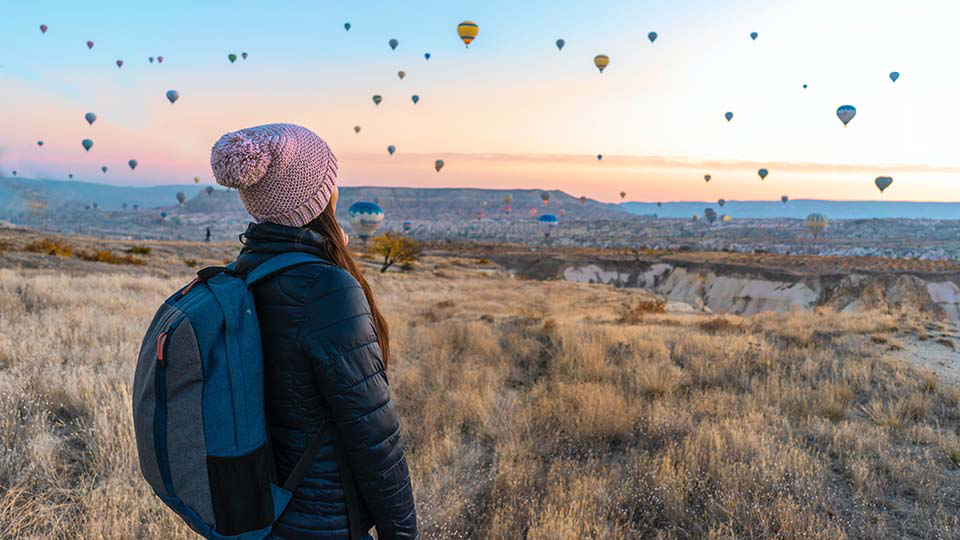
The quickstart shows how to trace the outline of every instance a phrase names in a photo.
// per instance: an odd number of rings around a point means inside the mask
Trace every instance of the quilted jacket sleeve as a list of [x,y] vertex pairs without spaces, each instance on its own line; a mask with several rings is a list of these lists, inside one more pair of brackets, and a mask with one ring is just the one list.
[[316,280],[307,305],[301,339],[306,355],[312,362],[316,380],[334,422],[360,493],[372,517],[381,540],[410,540],[419,538],[411,483],[401,441],[398,418],[390,399],[387,380],[369,306],[359,284],[350,274],[339,268],[327,267],[322,271],[330,274]]

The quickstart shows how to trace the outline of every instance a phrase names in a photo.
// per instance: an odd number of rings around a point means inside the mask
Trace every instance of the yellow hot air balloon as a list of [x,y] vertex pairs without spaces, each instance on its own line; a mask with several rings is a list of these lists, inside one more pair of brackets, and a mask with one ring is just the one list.
[[598,70],[602,73],[608,65],[610,61],[609,56],[601,54],[594,57],[594,63]]
[[816,239],[827,226],[828,222],[827,218],[821,214],[817,213],[811,213],[805,220],[805,225],[814,237]]
[[468,48],[470,44],[476,37],[478,33],[478,25],[471,21],[462,21],[457,28],[458,34]]

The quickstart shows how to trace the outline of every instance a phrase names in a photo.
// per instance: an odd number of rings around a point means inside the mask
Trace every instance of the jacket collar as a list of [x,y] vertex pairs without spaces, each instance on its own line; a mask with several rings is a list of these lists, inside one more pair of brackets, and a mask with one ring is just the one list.
[[328,242],[327,238],[306,227],[293,227],[266,222],[264,223],[250,223],[246,231],[240,235],[240,240],[244,245],[237,259],[236,270],[240,273],[244,274],[260,263],[276,254],[298,251],[312,254],[328,260]]

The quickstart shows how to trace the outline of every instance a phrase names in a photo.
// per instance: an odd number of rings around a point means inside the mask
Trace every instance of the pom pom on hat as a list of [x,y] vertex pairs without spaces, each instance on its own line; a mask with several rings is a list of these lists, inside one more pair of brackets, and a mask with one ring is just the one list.
[[271,162],[270,141],[264,138],[254,137],[242,130],[223,135],[214,145],[211,155],[211,167],[217,182],[226,187],[240,189],[254,185],[264,177]]

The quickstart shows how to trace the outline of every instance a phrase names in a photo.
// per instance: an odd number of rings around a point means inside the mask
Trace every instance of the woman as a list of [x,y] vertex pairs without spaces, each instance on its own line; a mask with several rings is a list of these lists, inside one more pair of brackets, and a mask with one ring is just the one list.
[[[292,540],[351,538],[350,529],[363,531],[361,538],[371,538],[366,532],[375,525],[379,540],[418,539],[414,501],[396,415],[389,397],[386,368],[390,355],[387,328],[368,285],[347,248],[347,240],[335,217],[338,196],[336,159],[324,141],[306,128],[289,124],[270,124],[224,134],[212,149],[211,165],[218,184],[237,189],[248,213],[256,220],[241,237],[244,244],[235,270],[242,275],[274,255],[295,250],[317,255],[317,262],[293,267],[256,285],[254,289],[265,360],[267,422],[279,481],[281,485],[319,430],[322,446],[287,508],[274,527],[273,538]],[[348,495],[359,502],[348,512]]]

